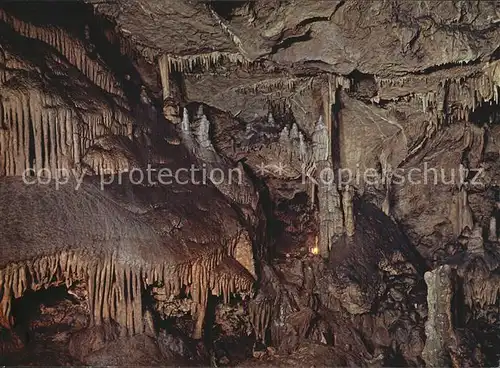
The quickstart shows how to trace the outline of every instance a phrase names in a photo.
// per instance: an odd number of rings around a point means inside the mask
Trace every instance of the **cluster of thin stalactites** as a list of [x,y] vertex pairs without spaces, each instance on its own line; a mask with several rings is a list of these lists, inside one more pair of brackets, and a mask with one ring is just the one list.
[[250,291],[253,285],[249,278],[228,275],[219,278],[215,271],[217,267],[228,256],[225,248],[218,248],[213,252],[195,260],[176,265],[164,264],[152,264],[146,267],[138,265],[128,265],[120,261],[115,253],[94,258],[88,254],[70,251],[63,251],[51,256],[43,256],[30,261],[11,263],[0,270],[0,310],[4,321],[11,321],[11,308],[13,298],[19,298],[28,290],[37,290],[63,284],[69,287],[76,282],[85,282],[88,290],[88,299],[91,315],[91,325],[99,325],[112,320],[124,327],[127,332],[131,334],[144,332],[144,324],[142,313],[142,293],[148,285],[163,285],[168,296],[178,296],[183,291],[193,299],[192,314],[204,313],[209,291],[217,295],[222,295],[225,301],[229,301],[230,294]]
[[0,103],[0,117],[4,123],[5,129],[0,129],[0,174],[8,176],[20,176],[28,169],[32,169],[38,172],[43,168],[48,170],[54,176],[60,169],[71,169],[75,164],[80,162],[85,152],[98,137],[108,134],[113,134],[131,137],[132,125],[127,115],[118,111],[105,110],[98,114],[86,114],[84,124],[78,123],[80,118],[79,114],[71,108],[60,107],[52,109],[43,107],[56,105],[54,100],[48,95],[29,93]]
[[[500,64],[496,61],[492,63],[488,63],[479,71],[474,73],[474,75],[443,79],[439,84],[437,91],[432,91],[420,93],[415,93],[414,97],[418,98],[421,102],[423,112],[436,111],[442,111],[445,105],[444,102],[445,97],[449,101],[458,101],[461,105],[453,111],[454,117],[458,119],[467,120],[470,113],[485,103],[493,103],[498,104],[499,98],[500,74]],[[378,87],[391,87],[402,88],[415,82],[415,80],[402,78],[396,79],[385,79],[377,78]]]
[[10,25],[15,32],[25,37],[35,39],[44,42],[58,50],[69,62],[81,71],[95,84],[107,92],[123,97],[123,93],[119,86],[119,84],[109,69],[97,59],[93,59],[89,57],[83,43],[79,40],[71,36],[61,28],[53,26],[39,26],[20,20],[1,9],[0,10],[0,19]]

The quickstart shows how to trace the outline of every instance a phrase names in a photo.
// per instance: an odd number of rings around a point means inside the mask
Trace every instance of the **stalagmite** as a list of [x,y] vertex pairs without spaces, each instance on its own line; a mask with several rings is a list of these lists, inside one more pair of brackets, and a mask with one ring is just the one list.
[[299,158],[302,162],[306,162],[307,156],[307,147],[305,142],[303,133],[301,131],[299,134]]
[[162,86],[163,100],[167,99],[170,95],[170,64],[168,56],[165,54],[160,57],[158,61],[159,67]]
[[[319,227],[320,231],[319,240],[319,252],[323,258],[327,258],[331,249],[332,243],[337,237],[344,233],[344,220],[341,205],[342,207],[340,195],[335,184],[330,182],[324,183],[320,182],[317,189],[318,193],[319,213]],[[323,166],[319,166],[320,170]]]
[[344,221],[346,232],[348,236],[353,236],[355,232],[355,220],[353,206],[353,189],[350,185],[346,185],[343,192],[342,197],[342,203],[344,215]]
[[269,111],[268,115],[267,120],[269,126],[275,126],[276,124],[274,117],[271,111],[270,113]]
[[280,133],[280,139],[279,137],[280,143],[280,145],[283,145],[288,146],[290,143],[289,132],[287,127],[285,126]]
[[382,204],[382,211],[388,216],[390,216],[390,183],[387,183],[386,186],[386,192],[384,200]]
[[315,162],[319,162],[328,160],[329,156],[329,138],[328,131],[323,121],[323,117],[321,115],[318,120],[316,125],[315,130],[312,136],[313,146],[313,157]]
[[344,216],[342,210],[341,200],[337,187],[334,183],[332,158],[330,152],[330,137],[329,132],[323,121],[323,117],[321,115],[316,124],[314,132],[312,136],[312,160],[316,169],[316,173],[318,184],[317,189],[317,193],[319,208],[319,252],[323,258],[327,258],[331,249],[332,243],[340,236],[344,233]]
[[196,321],[193,333],[192,338],[198,340],[202,338],[203,326],[205,318],[206,312],[206,308],[207,308],[206,304],[198,304],[196,307]]
[[196,119],[200,119],[205,115],[204,112],[203,106],[201,103],[198,107],[196,115]]
[[185,107],[183,110],[183,118],[181,124],[181,128],[183,133],[187,133],[186,134],[190,132],[190,124],[188,111]]
[[488,241],[494,242],[498,241],[497,228],[497,223],[495,215],[490,218],[489,231]]
[[211,143],[209,135],[210,126],[210,122],[209,121],[205,115],[203,115],[199,123],[198,129],[197,129],[196,133],[196,137],[199,144],[202,148],[207,148],[211,146]]
[[469,254],[474,255],[484,255],[485,250],[482,229],[477,223],[471,232],[467,234],[466,246]]
[[427,285],[427,294],[428,316],[425,325],[426,340],[422,356],[425,361],[427,367],[439,367],[450,366],[451,361],[450,350],[455,349],[457,341],[453,327],[453,318],[451,309],[453,294],[453,286],[450,266],[445,265],[433,270],[425,273],[425,281]]
[[290,132],[289,137],[292,139],[297,139],[299,138],[299,134],[298,127],[296,123],[293,123]]

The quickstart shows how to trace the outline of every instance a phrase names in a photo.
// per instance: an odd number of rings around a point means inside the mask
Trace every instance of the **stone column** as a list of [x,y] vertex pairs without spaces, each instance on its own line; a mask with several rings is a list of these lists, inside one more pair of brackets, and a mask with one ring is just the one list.
[[426,340],[422,355],[427,367],[445,367],[451,365],[450,347],[456,346],[456,340],[455,333],[453,329],[451,304],[454,291],[452,281],[451,268],[448,264],[425,273],[424,277],[428,290],[427,296],[428,314],[428,318],[425,324],[425,328]]

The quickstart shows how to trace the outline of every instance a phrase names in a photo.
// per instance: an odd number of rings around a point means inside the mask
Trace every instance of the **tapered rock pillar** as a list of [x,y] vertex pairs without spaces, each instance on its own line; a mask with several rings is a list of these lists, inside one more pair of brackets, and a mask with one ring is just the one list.
[[197,305],[196,319],[195,326],[192,337],[194,339],[201,339],[203,334],[203,329],[205,318],[207,305],[206,307],[206,300],[205,303]]
[[316,166],[316,171],[317,193],[319,208],[319,240],[318,244],[320,256],[328,258],[333,240],[344,232],[344,222],[340,195],[334,181],[334,173],[329,148],[329,134],[321,116],[318,121],[312,138],[313,142],[313,160]]
[[497,223],[495,215],[490,218],[489,231],[489,235],[488,240],[494,242],[498,241],[497,230]]
[[451,365],[450,349],[456,345],[456,339],[452,321],[452,311],[451,306],[453,295],[453,287],[451,269],[450,265],[443,265],[434,270],[426,272],[424,276],[428,291],[427,296],[428,316],[425,327],[426,340],[422,355],[427,367],[445,367]]
[[354,195],[352,187],[348,185],[345,186],[342,196],[342,200],[344,217],[344,224],[347,236],[353,236],[355,232],[355,222],[353,204],[353,199]]

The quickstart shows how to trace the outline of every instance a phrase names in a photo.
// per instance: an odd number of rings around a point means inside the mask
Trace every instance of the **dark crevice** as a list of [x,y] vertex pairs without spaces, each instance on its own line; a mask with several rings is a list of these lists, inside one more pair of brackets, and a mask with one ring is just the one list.
[[230,1],[232,0],[224,1],[212,0],[208,2],[212,9],[221,17],[226,20],[230,21],[235,10],[242,7],[246,5],[246,1]]
[[29,167],[35,169],[35,144],[34,129],[33,122],[31,117],[29,117],[28,120],[28,130],[29,134],[28,138],[29,144],[28,153],[29,151],[28,159]]
[[481,105],[475,108],[473,112],[472,110],[469,115],[469,120],[473,123],[481,126],[486,124],[493,125],[500,124],[500,114],[499,105],[492,103],[492,104],[486,102]]
[[277,52],[282,49],[285,49],[293,45],[294,43],[305,42],[312,39],[311,34],[311,30],[307,30],[306,33],[301,35],[297,36],[288,37],[272,47],[271,54],[273,54]]
[[63,285],[58,287],[51,287],[47,289],[43,289],[38,291],[27,290],[21,298],[14,299],[12,307],[14,322],[14,329],[18,335],[23,340],[25,344],[30,344],[34,342],[34,337],[30,322],[40,317],[40,307],[42,304],[46,307],[52,306],[66,299],[73,300],[73,297],[67,292],[67,288]]
[[349,91],[349,94],[356,98],[365,102],[369,102],[372,97],[376,96],[378,87],[373,74],[369,74],[363,73],[356,69],[347,76],[351,81],[351,87]]
[[318,17],[314,17],[308,18],[302,21],[297,24],[296,29],[298,29],[302,27],[316,22],[329,21],[330,17],[324,17],[326,16],[320,17],[322,16],[316,16]]

